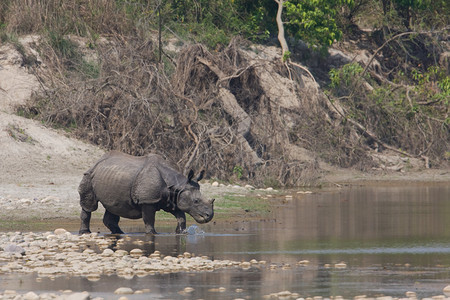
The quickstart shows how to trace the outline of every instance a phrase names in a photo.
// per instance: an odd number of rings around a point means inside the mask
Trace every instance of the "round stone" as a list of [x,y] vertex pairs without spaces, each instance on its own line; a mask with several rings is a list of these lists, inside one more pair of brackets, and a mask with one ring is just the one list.
[[117,289],[114,292],[114,294],[133,294],[133,290],[131,288],[125,287],[121,287]]
[[450,295],[450,285],[446,285],[448,286],[444,287],[443,292],[445,295],[449,297]]
[[143,251],[140,249],[137,248],[130,251],[130,256],[135,257],[133,258],[137,258],[143,255]]
[[62,228],[57,228],[59,229],[55,229],[54,234],[57,235],[62,235],[67,233],[67,230],[66,230]]

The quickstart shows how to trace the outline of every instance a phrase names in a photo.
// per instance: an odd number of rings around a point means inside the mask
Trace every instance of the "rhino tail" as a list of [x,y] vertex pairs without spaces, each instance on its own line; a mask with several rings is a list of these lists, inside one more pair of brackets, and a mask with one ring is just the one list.
[[90,172],[86,172],[83,177],[80,183],[78,190],[80,197],[80,205],[85,211],[90,212],[97,210],[98,206],[98,201],[96,197],[93,189],[92,182],[91,174]]

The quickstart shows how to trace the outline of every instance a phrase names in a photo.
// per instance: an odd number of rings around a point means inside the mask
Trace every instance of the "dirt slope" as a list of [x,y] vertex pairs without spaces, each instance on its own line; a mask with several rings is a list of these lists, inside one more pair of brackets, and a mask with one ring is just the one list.
[[[39,89],[39,84],[35,77],[22,65],[22,55],[10,44],[0,46],[0,206],[0,211],[5,212],[9,216],[26,214],[23,209],[32,206],[38,211],[42,202],[61,209],[73,206],[78,210],[78,203],[77,186],[84,171],[88,169],[90,165],[102,155],[103,151],[96,147],[65,136],[64,132],[48,128],[36,121],[20,117],[14,114],[14,106],[25,102],[30,96],[33,91]],[[33,39],[27,36],[27,40],[21,40],[25,44]],[[45,210],[43,216],[48,215],[49,211]]]

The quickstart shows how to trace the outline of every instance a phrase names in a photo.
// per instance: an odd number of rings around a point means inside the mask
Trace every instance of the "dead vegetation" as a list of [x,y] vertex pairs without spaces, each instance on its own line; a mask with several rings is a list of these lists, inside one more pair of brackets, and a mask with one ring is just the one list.
[[37,65],[32,66],[43,87],[42,93],[35,94],[30,103],[18,109],[24,114],[67,129],[77,136],[109,149],[114,149],[137,155],[156,152],[175,162],[183,169],[206,169],[209,177],[225,180],[235,179],[246,180],[256,185],[293,186],[314,184],[320,176],[319,159],[343,167],[355,167],[361,170],[377,168],[387,163],[376,154],[395,150],[401,156],[426,159],[426,166],[445,163],[444,155],[448,149],[448,126],[423,114],[399,115],[408,98],[393,108],[388,103],[396,92],[390,91],[382,97],[383,101],[368,102],[366,95],[369,83],[363,76],[352,78],[347,87],[342,83],[340,98],[325,95],[307,70],[297,63],[288,68],[280,61],[278,53],[261,60],[258,50],[243,40],[235,39],[223,51],[212,53],[202,45],[196,44],[184,47],[172,62],[159,63],[157,50],[152,40],[127,37],[100,39],[94,44],[88,45],[79,39],[60,36],[59,39],[46,38],[37,46],[45,67]]
[[[254,185],[293,186],[314,184],[321,174],[319,160],[342,167],[353,167],[362,170],[385,167],[387,155],[393,154],[410,159],[423,159],[422,167],[447,165],[449,158],[448,100],[438,99],[425,91],[437,88],[434,81],[418,81],[416,86],[393,80],[407,62],[400,58],[405,55],[412,62],[422,61],[432,66],[431,56],[440,51],[432,40],[420,37],[399,43],[398,39],[378,41],[380,49],[365,47],[373,56],[371,61],[361,61],[348,67],[341,63],[336,63],[336,84],[327,96],[323,92],[329,72],[318,84],[308,68],[295,59],[298,53],[294,47],[290,64],[284,63],[279,48],[252,45],[236,37],[221,51],[211,51],[201,44],[187,44],[177,53],[170,56],[164,52],[148,22],[157,19],[138,15],[144,20],[129,20],[130,12],[123,13],[134,6],[118,6],[104,0],[86,1],[64,1],[16,0],[0,6],[0,20],[8,25],[7,31],[19,33],[40,32],[41,40],[27,49],[15,43],[23,58],[23,63],[39,80],[42,89],[26,104],[18,108],[20,114],[39,119],[50,125],[63,128],[78,137],[108,149],[114,149],[136,155],[156,152],[176,163],[186,172],[190,168],[207,170],[207,176],[226,181],[232,179],[246,180]],[[412,60],[413,53],[430,53]],[[140,11],[155,12],[155,7],[148,6]],[[377,59],[377,54],[390,60]]]
[[[48,123],[68,129],[79,137],[109,149],[115,149],[137,155],[155,152],[162,154],[184,168],[206,169],[211,177],[226,180],[233,176],[239,179],[246,179],[256,184],[299,185],[312,183],[318,176],[318,164],[312,155],[293,159],[289,135],[284,126],[284,109],[268,96],[261,82],[258,68],[268,64],[276,66],[278,62],[248,62],[236,40],[222,52],[214,55],[201,45],[193,45],[182,49],[170,79],[156,59],[153,42],[134,39],[101,41],[94,49],[79,49],[75,40],[66,39],[66,43],[85,55],[60,55],[51,43],[43,40],[39,46],[45,68],[37,65],[33,67],[44,88],[42,93],[36,94],[28,104],[19,108],[20,113],[33,117],[37,117]],[[81,72],[90,52],[93,58],[89,63],[99,68],[95,76],[88,72]]]

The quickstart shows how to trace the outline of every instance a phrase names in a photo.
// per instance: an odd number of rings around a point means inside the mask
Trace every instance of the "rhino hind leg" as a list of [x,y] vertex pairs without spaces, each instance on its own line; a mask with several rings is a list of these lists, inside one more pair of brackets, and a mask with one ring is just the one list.
[[80,204],[83,210],[87,212],[92,212],[98,209],[98,200],[95,195],[92,184],[91,177],[90,173],[85,173],[82,180],[79,185],[78,190],[80,197]]
[[120,228],[118,224],[120,219],[120,216],[113,214],[107,210],[105,210],[105,213],[103,218],[103,222],[105,226],[109,229],[110,229],[112,234],[122,234],[124,233]]
[[79,229],[79,234],[91,233],[90,226],[91,212],[96,210],[98,207],[98,201],[95,196],[91,182],[90,173],[86,173],[83,178],[79,186],[78,190],[80,197],[80,205],[82,209],[80,216],[81,222],[80,231]]

